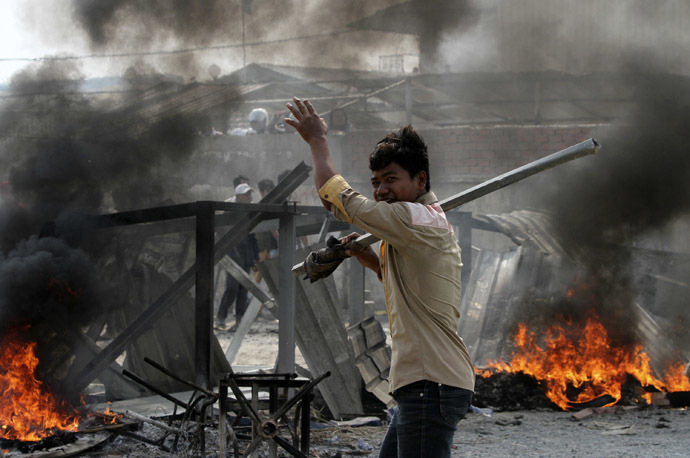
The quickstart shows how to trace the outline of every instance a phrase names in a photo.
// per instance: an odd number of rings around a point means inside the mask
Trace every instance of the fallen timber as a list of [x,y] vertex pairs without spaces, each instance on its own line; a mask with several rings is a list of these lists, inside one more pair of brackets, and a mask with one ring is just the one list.
[[[601,145],[593,138],[587,140],[537,160],[481,183],[469,189],[454,195],[440,202],[441,208],[447,212],[472,201],[543,171],[578,158],[596,153]],[[355,242],[364,247],[369,246],[380,240],[372,234],[367,233],[357,238]],[[297,277],[305,274],[304,262],[294,265],[292,271]]]

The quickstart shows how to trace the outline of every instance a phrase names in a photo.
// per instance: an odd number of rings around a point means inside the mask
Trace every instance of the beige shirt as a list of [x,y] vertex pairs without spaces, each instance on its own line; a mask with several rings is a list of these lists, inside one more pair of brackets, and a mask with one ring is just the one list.
[[461,296],[461,264],[460,250],[451,227],[433,192],[424,193],[416,202],[376,202],[352,190],[342,176],[334,175],[319,191],[321,198],[331,203],[331,210],[337,219],[351,223],[381,239],[382,245],[380,260],[392,338],[392,356],[390,376],[390,391],[420,380],[427,380],[474,391],[475,375],[471,360],[463,341],[457,334]]

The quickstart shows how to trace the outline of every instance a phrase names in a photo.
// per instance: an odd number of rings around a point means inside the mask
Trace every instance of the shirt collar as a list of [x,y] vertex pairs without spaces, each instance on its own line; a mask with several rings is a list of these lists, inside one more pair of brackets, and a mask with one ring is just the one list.
[[415,202],[416,203],[421,203],[425,205],[430,205],[434,203],[438,202],[438,200],[434,193],[432,191],[428,191],[420,196]]

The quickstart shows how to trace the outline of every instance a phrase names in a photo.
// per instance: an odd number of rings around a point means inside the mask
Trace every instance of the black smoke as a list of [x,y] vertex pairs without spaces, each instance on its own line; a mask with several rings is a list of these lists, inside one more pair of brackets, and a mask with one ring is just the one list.
[[690,131],[687,127],[690,120],[690,82],[687,77],[635,71],[629,77],[635,103],[634,113],[611,133],[601,138],[604,150],[577,173],[563,177],[565,181],[549,199],[550,207],[557,211],[560,231],[567,240],[599,250],[603,245],[627,245],[646,232],[665,226],[676,217],[687,213],[690,207]]
[[[412,34],[419,37],[420,52],[430,71],[436,64],[438,48],[446,35],[473,27],[479,21],[480,11],[472,0],[446,0],[433,2],[411,1],[396,3],[384,0],[369,1],[363,0],[300,2],[277,2],[270,0],[244,0],[233,2],[222,0],[207,0],[199,3],[181,0],[73,0],[73,16],[85,32],[93,48],[136,49],[143,44],[156,46],[160,49],[205,47],[241,43],[245,37],[250,42],[249,55],[260,60],[268,58],[270,62],[291,65],[292,57],[313,66],[338,66],[344,68],[357,66],[366,58],[366,49],[375,49],[378,44],[369,31]],[[172,52],[171,56],[178,60],[173,68],[189,70],[199,61],[192,52]],[[312,35],[322,37],[316,38],[281,42],[281,38],[292,38]],[[239,46],[225,51],[236,56],[244,52]],[[343,38],[342,32],[347,30],[353,31]]]
[[124,103],[124,108],[111,108],[113,102],[100,100],[80,90],[81,80],[74,66],[52,63],[28,68],[14,76],[0,115],[0,159],[6,171],[0,202],[0,336],[20,326],[30,330],[30,338],[37,342],[40,377],[51,386],[64,375],[63,364],[69,364],[75,348],[82,345],[80,333],[102,313],[122,307],[123,288],[106,275],[103,266],[112,264],[123,241],[111,230],[97,230],[78,216],[144,208],[167,203],[184,195],[181,178],[198,137],[195,117],[178,113],[150,119]]
[[[596,130],[593,134],[602,144],[602,150],[596,155],[555,171],[551,184],[540,191],[542,207],[553,215],[555,236],[582,268],[571,285],[571,296],[561,299],[557,306],[540,308],[538,313],[557,313],[582,322],[593,309],[619,341],[636,340],[637,314],[634,307],[635,301],[648,299],[647,307],[653,305],[654,291],[644,291],[655,286],[644,283],[646,270],[658,273],[664,264],[645,265],[651,257],[648,251],[645,258],[637,248],[644,245],[645,239],[690,213],[690,131],[687,127],[690,122],[690,78],[654,72],[648,68],[630,67],[625,74],[624,83],[629,87],[634,105],[626,118],[617,120],[611,127]],[[687,316],[681,308],[686,299],[665,304],[668,313],[673,309]]]
[[6,140],[0,148],[0,157],[7,171],[7,191],[0,211],[4,216],[0,221],[3,230],[0,249],[6,251],[31,234],[38,234],[45,222],[59,220],[66,212],[99,213],[116,210],[122,211],[160,204],[172,194],[178,194],[177,183],[170,177],[183,166],[194,149],[197,131],[194,117],[175,113],[157,120],[151,120],[127,108],[114,110],[98,104],[90,95],[78,91],[79,81],[72,72],[61,72],[61,64],[52,63],[14,75],[11,85],[11,96],[5,102],[0,120],[0,131]]
[[421,64],[424,70],[428,71],[440,66],[444,62],[439,62],[438,55],[439,46],[446,35],[455,32],[463,32],[477,25],[480,17],[479,9],[472,0],[446,0],[439,2],[411,2],[419,5],[419,14],[415,15],[419,29]]
[[87,325],[98,313],[98,304],[102,302],[99,282],[93,270],[93,263],[83,250],[72,247],[63,240],[53,237],[39,237],[34,235],[22,241],[5,255],[0,253],[0,318],[3,328],[48,323],[59,329],[68,323],[77,327]]
[[221,33],[241,15],[241,3],[251,4],[247,1],[235,2],[220,0],[191,1],[181,0],[75,0],[73,4],[74,16],[84,28],[93,44],[97,46],[103,46],[115,39],[128,34],[138,39],[158,39],[173,35],[182,41],[200,45],[210,43],[218,39]]

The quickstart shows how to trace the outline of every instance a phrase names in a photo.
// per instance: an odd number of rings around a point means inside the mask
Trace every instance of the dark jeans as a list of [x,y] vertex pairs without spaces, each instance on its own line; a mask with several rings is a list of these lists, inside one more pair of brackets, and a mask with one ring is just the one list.
[[393,416],[379,452],[379,458],[450,458],[453,437],[457,422],[465,416],[471,403],[473,393],[469,390],[448,386],[425,380],[413,383],[396,390],[392,395],[398,404],[394,411]]
[[222,297],[217,314],[217,318],[220,320],[224,320],[227,318],[228,312],[234,301],[235,304],[235,317],[242,317],[247,309],[248,303],[248,291],[240,284],[230,274],[226,274],[226,289]]

